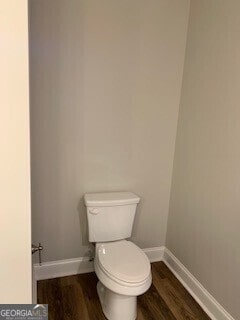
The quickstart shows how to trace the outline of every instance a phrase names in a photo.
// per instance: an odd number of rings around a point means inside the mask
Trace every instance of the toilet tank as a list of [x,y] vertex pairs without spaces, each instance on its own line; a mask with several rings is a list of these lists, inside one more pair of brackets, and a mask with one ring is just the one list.
[[106,242],[124,239],[131,236],[134,219],[137,205],[141,199],[133,193],[129,192],[110,192],[108,193],[90,193],[84,195],[84,200],[87,211],[88,224],[89,234],[89,242]]

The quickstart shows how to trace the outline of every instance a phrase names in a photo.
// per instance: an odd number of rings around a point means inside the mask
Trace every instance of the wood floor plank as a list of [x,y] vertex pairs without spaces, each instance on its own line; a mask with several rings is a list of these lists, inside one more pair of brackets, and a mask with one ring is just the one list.
[[87,308],[82,290],[76,278],[76,276],[71,276],[73,277],[65,277],[61,279],[61,283],[62,291],[63,303],[62,301],[64,315],[66,320],[90,320],[88,313]]
[[46,287],[47,283],[48,280],[41,280],[43,281],[38,281],[37,284],[37,303],[44,303],[41,301],[47,301],[46,292],[47,291],[45,287]]
[[84,295],[87,308],[89,317],[92,320],[104,320],[106,319],[102,311],[101,305],[97,294],[96,286],[98,281],[96,275],[93,273],[89,274],[85,274],[79,275],[77,279],[82,288],[83,293]]
[[144,316],[141,309],[139,305],[139,304],[138,302],[137,313],[137,320],[147,320]]
[[184,300],[178,292],[171,284],[169,280],[170,279],[162,279],[160,276],[159,278],[158,274],[153,266],[152,270],[153,282],[154,283],[157,290],[160,295],[164,300],[169,308],[172,312],[176,318],[178,320],[196,320],[195,314],[194,313],[191,309],[185,302]]
[[51,308],[51,312],[49,314],[49,320],[54,320],[58,319],[65,320],[65,318],[62,305],[62,296],[60,284],[60,279],[58,278],[59,279],[54,279],[46,280],[45,293],[46,302],[42,301],[39,302],[41,303],[45,303],[49,304],[49,308]]
[[[106,320],[102,310],[100,302],[98,298],[96,287],[98,280],[95,273],[89,273],[54,279],[38,281],[37,287],[38,299],[38,303],[45,303],[49,305],[49,320]],[[138,311],[137,320],[211,320],[163,262],[152,263],[153,284],[150,289],[144,294],[138,297]]]
[[162,298],[158,293],[154,285],[152,285],[150,289],[143,295],[138,298],[138,302],[141,310],[146,319],[152,320],[156,319],[163,320],[176,320],[176,319],[171,311],[168,307],[165,302]]
[[185,304],[187,304],[194,314],[197,320],[211,320],[210,318],[203,310],[189,293],[183,286],[180,282],[168,268],[164,263],[165,262],[157,262],[152,265],[152,269],[156,270],[159,276],[162,278],[168,279],[171,284],[171,286],[173,286],[177,292],[181,297]]

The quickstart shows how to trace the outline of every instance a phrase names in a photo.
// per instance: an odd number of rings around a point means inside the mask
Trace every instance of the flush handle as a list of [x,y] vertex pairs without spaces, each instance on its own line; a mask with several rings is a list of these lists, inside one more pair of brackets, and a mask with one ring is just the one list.
[[94,215],[96,215],[100,213],[99,209],[95,208],[93,208],[89,210],[90,213]]

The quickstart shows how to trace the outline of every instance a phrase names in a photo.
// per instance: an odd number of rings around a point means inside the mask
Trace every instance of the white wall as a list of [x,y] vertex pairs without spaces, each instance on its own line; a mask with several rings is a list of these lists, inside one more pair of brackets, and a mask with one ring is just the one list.
[[239,302],[240,282],[240,185],[240,88],[240,21],[239,17],[240,7],[240,1],[211,0],[193,0],[191,4],[190,18],[181,103],[177,137],[167,238],[167,246],[208,290],[236,319],[240,319],[240,306]]
[[35,242],[41,241],[45,247],[44,261],[77,257],[86,253],[87,247],[85,212],[82,202],[82,197],[85,192],[120,190],[129,190],[137,193],[141,198],[141,203],[138,209],[133,234],[133,241],[142,247],[162,246],[165,240],[173,157],[185,47],[189,5],[189,0],[130,0],[85,0],[43,0],[30,2],[31,56],[31,102],[33,237]]
[[29,139],[29,108],[28,85],[28,15],[27,0],[15,1],[17,0],[0,0],[0,34],[1,44],[0,73],[0,85],[1,89],[0,102],[1,117],[0,118],[0,144],[1,148],[0,163],[0,191],[1,197],[0,210],[0,303],[31,303],[31,239],[30,224],[31,220],[30,215],[30,172]]

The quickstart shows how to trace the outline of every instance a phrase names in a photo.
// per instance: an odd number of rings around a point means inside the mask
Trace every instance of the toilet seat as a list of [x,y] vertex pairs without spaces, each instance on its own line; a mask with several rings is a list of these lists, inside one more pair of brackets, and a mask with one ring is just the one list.
[[114,242],[100,243],[96,243],[96,253],[94,261],[94,268],[98,278],[104,286],[113,292],[121,295],[130,296],[137,296],[142,294],[148,290],[151,284],[152,280],[150,263],[144,252],[138,247],[130,241],[123,240]]
[[151,272],[150,263],[145,253],[141,249],[131,242],[124,240],[120,241],[111,242],[103,243],[98,243],[96,249],[96,262],[101,270],[103,272],[110,278],[114,281],[122,285],[127,286],[139,286],[147,281]]

